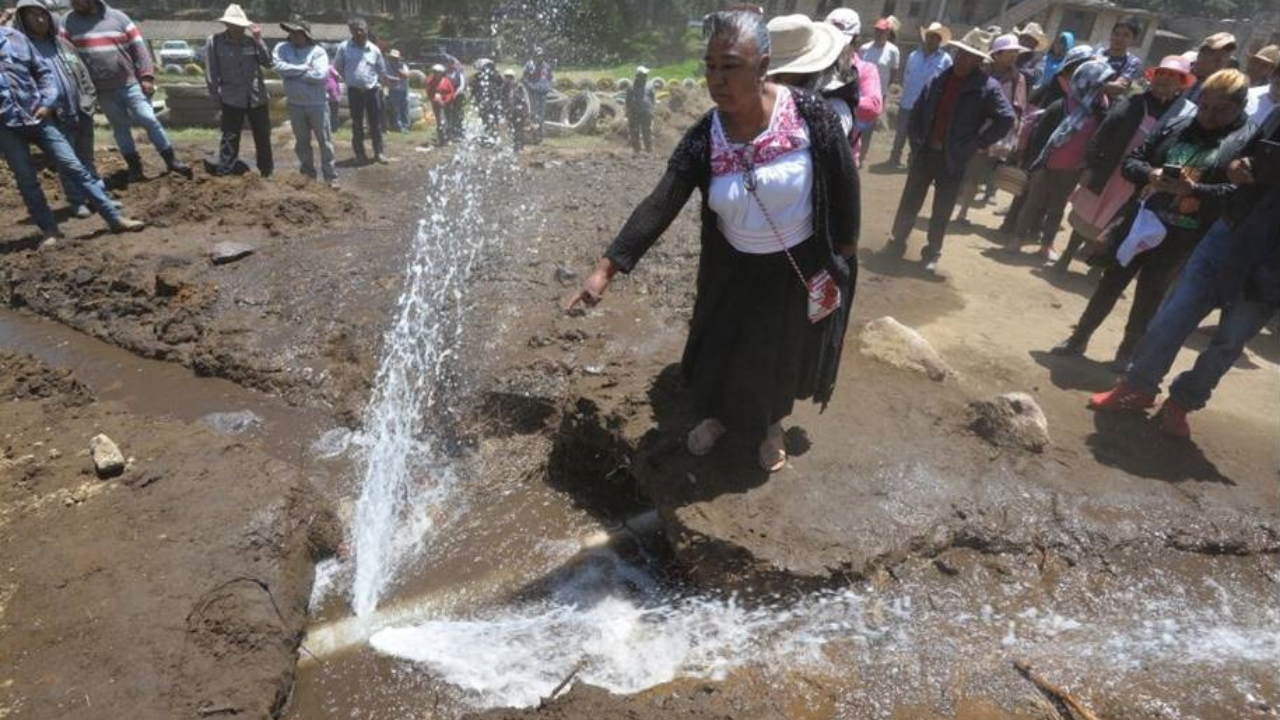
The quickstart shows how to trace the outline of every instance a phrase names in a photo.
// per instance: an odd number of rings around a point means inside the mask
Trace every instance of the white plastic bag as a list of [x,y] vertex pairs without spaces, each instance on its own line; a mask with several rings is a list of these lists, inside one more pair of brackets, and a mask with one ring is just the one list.
[[1137,255],[1158,247],[1163,241],[1167,233],[1167,228],[1155,213],[1146,207],[1144,200],[1138,210],[1135,219],[1129,232],[1118,249],[1116,257],[1121,266],[1127,267]]

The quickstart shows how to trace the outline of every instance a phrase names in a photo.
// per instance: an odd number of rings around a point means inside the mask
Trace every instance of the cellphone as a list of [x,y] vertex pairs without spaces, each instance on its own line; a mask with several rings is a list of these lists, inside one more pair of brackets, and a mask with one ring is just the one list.
[[1167,164],[1162,167],[1162,177],[1172,180],[1181,179],[1183,167],[1179,165]]

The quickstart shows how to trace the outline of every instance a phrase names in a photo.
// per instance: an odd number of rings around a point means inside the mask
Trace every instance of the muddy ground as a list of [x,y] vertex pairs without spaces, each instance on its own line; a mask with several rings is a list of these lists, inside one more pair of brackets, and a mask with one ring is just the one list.
[[[1059,360],[1044,352],[1065,335],[1091,289],[1084,276],[1046,277],[1028,258],[1002,253],[984,231],[958,232],[949,241],[942,279],[926,278],[910,263],[878,261],[903,177],[864,172],[864,267],[836,399],[824,415],[805,406],[789,425],[793,466],[771,479],[754,470],[753,449],[731,440],[703,461],[680,451],[681,436],[695,422],[681,402],[675,364],[692,304],[697,255],[696,205],[692,203],[632,277],[620,278],[601,307],[574,318],[557,308],[662,170],[662,156],[634,158],[613,136],[604,143],[531,148],[505,192],[536,207],[536,228],[522,222],[479,266],[455,446],[502,482],[545,484],[606,524],[656,504],[681,573],[690,584],[765,592],[861,585],[920,589],[927,596],[1001,597],[1000,612],[1048,601],[1084,606],[1124,587],[1146,587],[1170,572],[1180,588],[1219,582],[1266,604],[1277,578],[1280,338],[1264,333],[1224,382],[1209,409],[1192,416],[1194,443],[1170,442],[1145,420],[1094,415],[1083,409],[1086,394],[1113,382],[1103,363],[1119,338],[1119,314],[1099,332],[1088,360]],[[2,717],[95,717],[104,703],[138,708],[138,717],[273,716],[284,710],[317,547],[307,523],[319,510],[301,463],[182,422],[90,400],[94,390],[28,359],[8,357],[0,366],[5,453],[0,538],[9,561],[0,591],[1,655],[22,659],[0,679]],[[175,363],[320,409],[340,425],[357,426],[403,277],[406,243],[439,187],[425,187],[426,170],[447,155],[400,145],[396,165],[343,170],[340,193],[291,179],[284,146],[277,178],[161,178],[117,190],[128,211],[154,222],[136,236],[100,235],[100,220],[67,221],[68,241],[37,251],[12,186],[0,187],[6,229],[0,237],[0,300],[142,355]],[[869,667],[860,678],[739,672],[723,683],[677,682],[622,699],[580,686],[539,714],[549,717],[861,717],[1052,718],[1058,711],[1010,667],[1010,657],[985,658],[933,697],[893,696],[890,667]],[[1087,663],[1065,662],[1051,669],[1106,717],[1179,717],[1153,709],[1163,701],[1186,718],[1273,717],[1280,693],[1261,668],[1242,662],[1193,690],[1176,667],[1153,666],[1106,678]],[[966,429],[968,403],[1010,391],[1030,392],[1047,415],[1052,445],[1040,454],[991,446]],[[886,314],[921,331],[956,372],[940,383],[859,355],[857,328]],[[104,430],[136,461],[121,478],[98,481],[83,456],[89,437]],[[206,253],[223,240],[253,243],[255,255],[214,266]],[[325,500],[349,500],[350,485],[324,483]],[[1208,336],[1198,334],[1177,366],[1186,367]],[[1237,681],[1262,692],[1255,704],[1242,699]],[[867,700],[877,695],[896,698],[890,709]],[[989,211],[976,213],[979,224],[996,225]]]

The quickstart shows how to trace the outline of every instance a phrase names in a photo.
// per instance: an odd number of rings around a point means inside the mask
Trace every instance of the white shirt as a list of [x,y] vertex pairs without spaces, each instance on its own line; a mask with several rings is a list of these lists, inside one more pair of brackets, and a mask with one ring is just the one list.
[[[746,189],[742,172],[713,176],[710,184],[708,202],[710,208],[717,216],[719,229],[734,248],[741,252],[760,255],[780,252],[800,244],[813,235],[812,189],[813,185],[813,165],[807,128],[801,123],[802,142],[800,146],[768,162],[755,166],[757,201]],[[732,147],[741,148],[744,144],[728,142],[716,114],[711,130]],[[770,129],[774,127],[781,102],[776,102]],[[761,208],[763,204],[777,229],[776,234]]]
[[1270,93],[1270,84],[1249,89],[1245,113],[1253,124],[1261,126],[1278,104]]
[[860,55],[862,60],[876,65],[879,75],[882,93],[882,97],[887,99],[891,76],[900,67],[900,49],[894,44],[887,41],[882,48],[873,41],[865,44],[860,49]]

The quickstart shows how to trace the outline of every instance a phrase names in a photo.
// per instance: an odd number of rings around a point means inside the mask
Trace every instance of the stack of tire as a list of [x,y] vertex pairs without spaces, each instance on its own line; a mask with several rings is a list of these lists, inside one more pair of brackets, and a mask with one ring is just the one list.
[[[221,107],[209,96],[207,88],[204,84],[176,84],[165,86],[165,103],[168,110],[166,124],[175,127],[219,127]],[[288,116],[286,100],[283,91],[283,81],[270,78],[265,83],[269,98],[269,109],[272,125],[287,122]]]
[[165,102],[168,109],[167,124],[172,127],[218,127],[221,107],[209,96],[207,87],[202,84],[173,84],[164,86]]

